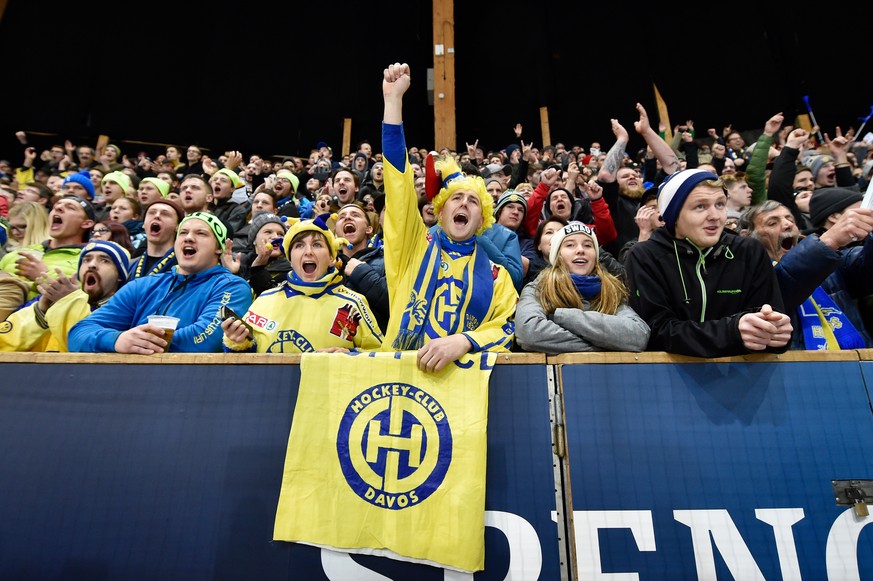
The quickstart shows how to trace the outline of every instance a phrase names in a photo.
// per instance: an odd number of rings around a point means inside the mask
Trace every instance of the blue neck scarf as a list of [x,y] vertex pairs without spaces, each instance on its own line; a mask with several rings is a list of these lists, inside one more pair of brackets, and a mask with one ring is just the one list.
[[582,298],[589,301],[594,299],[600,294],[602,283],[601,278],[597,275],[584,275],[570,274],[571,278],[577,290]]

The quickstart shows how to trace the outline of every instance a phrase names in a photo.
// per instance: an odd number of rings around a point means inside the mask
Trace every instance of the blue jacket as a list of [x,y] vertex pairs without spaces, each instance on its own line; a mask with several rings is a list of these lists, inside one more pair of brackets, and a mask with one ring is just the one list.
[[146,323],[148,315],[163,314],[178,317],[180,321],[169,348],[169,352],[222,352],[223,333],[218,313],[222,305],[227,305],[239,314],[245,313],[253,300],[251,288],[245,280],[231,273],[225,267],[219,265],[193,275],[177,274],[176,267],[170,272],[135,279],[126,284],[102,306],[72,328],[67,339],[70,352],[114,352],[117,339],[122,332]]
[[867,256],[873,257],[873,236],[868,236],[863,245],[843,249],[838,252],[831,249],[814,234],[805,237],[775,265],[775,269],[785,307],[794,328],[790,345],[791,349],[805,349],[803,331],[798,318],[797,308],[808,298],[817,287],[821,286],[845,315],[863,338],[868,348],[873,347],[873,340],[864,325],[862,317],[856,303],[857,299],[873,293],[873,260]]

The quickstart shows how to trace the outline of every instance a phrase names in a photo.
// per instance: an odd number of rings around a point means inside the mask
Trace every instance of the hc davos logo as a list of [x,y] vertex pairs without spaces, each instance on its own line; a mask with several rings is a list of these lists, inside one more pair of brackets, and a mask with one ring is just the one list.
[[340,422],[337,438],[337,450],[341,468],[346,481],[358,496],[376,507],[398,510],[421,503],[441,485],[451,463],[453,446],[451,430],[444,410],[432,395],[413,385],[402,383],[381,383],[364,390],[350,402]]

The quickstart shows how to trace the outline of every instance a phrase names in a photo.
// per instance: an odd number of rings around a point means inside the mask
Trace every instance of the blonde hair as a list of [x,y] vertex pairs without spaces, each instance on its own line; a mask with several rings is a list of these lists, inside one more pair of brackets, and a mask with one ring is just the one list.
[[[536,286],[538,300],[547,315],[551,315],[559,308],[584,308],[583,301],[576,288],[564,261],[559,258],[554,265],[547,266],[542,271]],[[591,300],[590,309],[605,314],[614,315],[621,304],[627,300],[628,294],[627,288],[622,281],[602,268],[598,258],[595,263],[593,274],[598,275],[601,280],[601,291],[598,296]]]
[[[42,243],[50,237],[50,226],[48,220],[48,213],[44,205],[38,203],[33,201],[24,201],[11,207],[8,216],[9,220],[15,217],[22,216],[26,222],[27,226],[24,237],[20,245],[15,246],[16,248],[29,246]],[[15,245],[14,240],[10,237],[7,249],[11,249],[10,245]]]
[[460,174],[450,179],[433,199],[434,213],[439,221],[439,215],[443,206],[450,197],[459,191],[471,191],[477,194],[480,201],[483,221],[481,227],[476,231],[476,235],[481,235],[496,222],[493,213],[494,204],[493,197],[486,191],[484,180],[479,176],[463,174],[456,160],[450,156],[441,156],[434,161],[434,167],[441,174],[443,181],[454,174]]

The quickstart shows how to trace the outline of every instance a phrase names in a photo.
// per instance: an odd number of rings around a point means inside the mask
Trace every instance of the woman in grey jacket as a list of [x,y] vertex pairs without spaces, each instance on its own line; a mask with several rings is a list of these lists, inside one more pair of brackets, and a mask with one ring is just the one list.
[[516,311],[516,338],[522,349],[552,354],[587,351],[642,351],[648,343],[650,328],[627,303],[628,290],[621,280],[605,271],[598,260],[599,248],[596,236],[590,228],[581,222],[571,222],[552,236],[549,257],[550,266],[544,268],[538,277],[523,288]]

